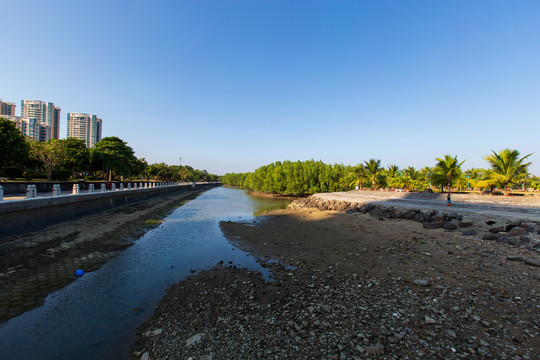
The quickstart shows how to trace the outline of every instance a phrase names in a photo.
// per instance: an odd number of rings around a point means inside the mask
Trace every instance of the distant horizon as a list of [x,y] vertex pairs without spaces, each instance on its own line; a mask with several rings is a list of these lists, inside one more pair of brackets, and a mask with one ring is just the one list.
[[20,100],[35,99],[53,103],[61,109],[60,138],[67,135],[67,113],[97,114],[103,121],[103,137],[118,136],[150,163],[184,164],[216,174],[247,172],[276,161],[319,160],[329,164],[355,165],[371,158],[380,159],[385,167],[394,163],[401,168],[435,166],[435,158],[449,154],[465,161],[464,169],[489,167],[483,157],[506,148],[519,150],[522,156],[531,153],[529,171],[540,177],[540,66],[540,49],[538,45],[540,2],[529,0],[514,2],[495,0],[436,2],[417,0],[402,2],[306,0],[216,1],[162,1],[158,5],[140,1],[114,3],[98,0],[89,3],[33,0],[3,4],[4,27],[11,29],[2,46],[10,51],[0,59],[0,68],[4,69],[0,99],[17,104],[16,113],[20,113]]

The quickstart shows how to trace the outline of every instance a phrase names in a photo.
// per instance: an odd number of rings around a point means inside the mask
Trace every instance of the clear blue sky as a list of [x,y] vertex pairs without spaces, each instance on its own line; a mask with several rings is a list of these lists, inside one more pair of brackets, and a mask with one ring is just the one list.
[[355,164],[371,158],[381,159],[383,164],[420,167],[435,165],[435,158],[450,154],[466,160],[464,168],[487,167],[484,156],[504,148],[518,149],[523,155],[533,152],[531,172],[540,175],[540,1],[447,1],[331,0],[327,1],[255,0],[131,1],[6,1],[2,2],[2,49],[0,59],[0,98],[17,103],[18,115],[21,99],[37,99],[53,102],[62,108],[61,136],[66,137],[68,112],[86,112],[103,118],[103,136],[118,136],[149,162],[183,163],[215,173],[248,171],[277,160],[321,160],[327,163]]

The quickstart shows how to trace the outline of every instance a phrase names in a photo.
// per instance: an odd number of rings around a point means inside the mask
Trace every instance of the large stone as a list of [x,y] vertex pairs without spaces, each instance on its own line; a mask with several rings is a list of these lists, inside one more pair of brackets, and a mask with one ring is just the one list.
[[423,228],[426,229],[436,229],[441,228],[443,227],[443,223],[442,221],[439,221],[435,222],[424,222],[423,224]]
[[442,226],[444,229],[451,230],[456,230],[458,228],[457,224],[453,222],[447,222],[449,221],[445,222],[444,222]]
[[525,263],[529,265],[540,267],[540,261],[536,259],[529,258],[525,260]]
[[504,231],[504,227],[500,226],[496,227],[494,227],[489,229],[490,232],[496,234],[500,232],[503,232]]
[[462,231],[462,235],[467,236],[474,236],[479,234],[474,230],[468,230],[463,232]]
[[201,341],[202,337],[206,334],[202,333],[198,333],[188,339],[186,342],[186,347],[188,347],[191,345]]
[[498,237],[497,234],[491,233],[485,233],[482,238],[484,240],[497,240]]
[[422,287],[427,287],[429,285],[429,281],[424,279],[416,279],[412,282],[415,284]]
[[513,227],[508,233],[509,236],[520,236],[525,235],[528,233],[524,228],[520,227]]
[[474,222],[472,218],[465,217],[460,221],[459,226],[463,228],[465,227],[469,227],[473,226]]

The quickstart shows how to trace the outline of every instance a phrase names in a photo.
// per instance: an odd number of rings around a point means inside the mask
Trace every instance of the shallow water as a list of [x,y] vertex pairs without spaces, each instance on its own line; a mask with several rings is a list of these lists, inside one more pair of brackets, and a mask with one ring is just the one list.
[[258,264],[253,257],[233,247],[223,236],[219,226],[220,220],[254,220],[254,215],[262,211],[284,207],[286,202],[272,199],[251,197],[242,190],[219,187],[208,191],[174,211],[161,225],[137,240],[135,244],[97,270],[86,274],[68,286],[48,296],[44,305],[10,320],[0,326],[0,359],[115,359],[130,358],[129,347],[137,328],[152,312],[154,307],[164,294],[168,286],[181,280],[190,274],[192,269],[198,270],[212,267],[221,261],[227,264],[232,261],[233,265],[250,268],[261,272],[266,279],[270,277],[269,272]]

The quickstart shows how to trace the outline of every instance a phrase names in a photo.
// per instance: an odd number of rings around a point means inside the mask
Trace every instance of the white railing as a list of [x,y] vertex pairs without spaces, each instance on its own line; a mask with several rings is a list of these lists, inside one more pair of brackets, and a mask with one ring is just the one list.
[[[107,190],[106,184],[102,183],[99,191],[102,192],[134,191],[168,187],[206,185],[220,184],[220,182],[144,182],[134,183],[128,182],[126,187],[122,181],[118,189],[116,187],[116,183],[111,184],[110,190]],[[76,195],[80,196],[97,192],[94,184],[89,184],[88,190],[81,190],[79,184],[74,184],[71,193],[62,194],[62,192],[60,184],[53,184],[52,191],[48,196],[51,197]],[[11,199],[12,200],[21,200],[34,199],[38,198],[38,194],[36,185],[27,185],[25,198]],[[7,199],[4,199],[4,191],[2,186],[0,186],[0,201],[5,200],[10,200],[8,195]],[[40,197],[48,197],[45,194]]]

